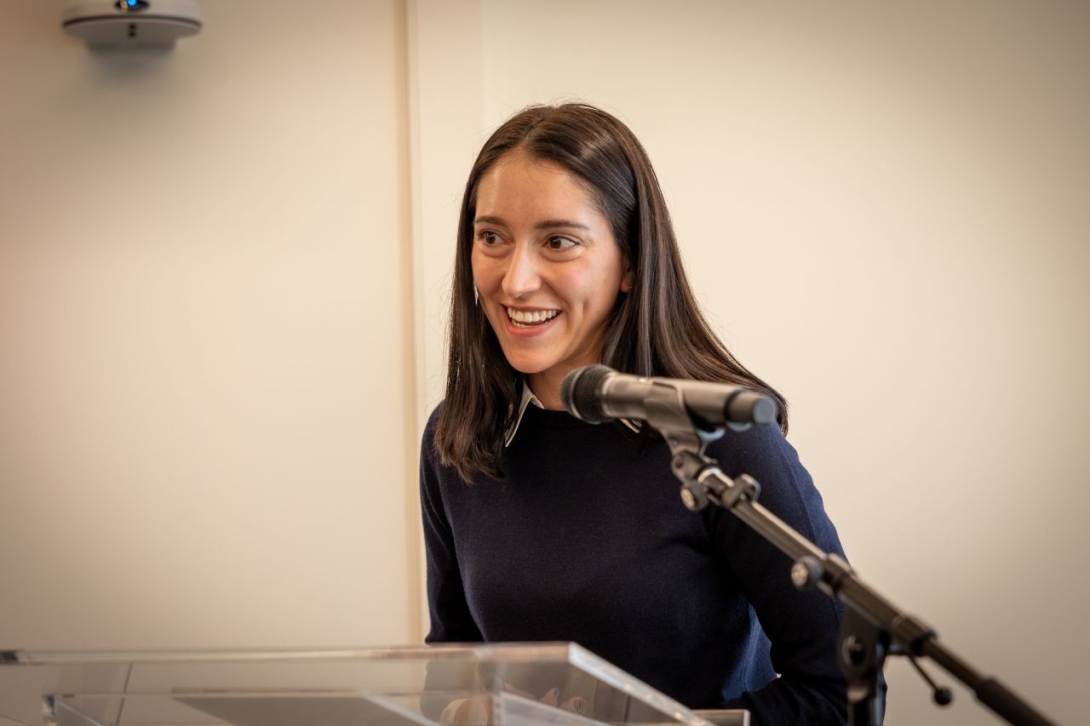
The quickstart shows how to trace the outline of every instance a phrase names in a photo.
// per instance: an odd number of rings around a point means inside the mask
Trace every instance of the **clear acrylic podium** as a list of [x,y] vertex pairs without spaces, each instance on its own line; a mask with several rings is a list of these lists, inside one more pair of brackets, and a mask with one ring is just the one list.
[[37,726],[345,726],[459,723],[501,726],[531,724],[668,724],[749,726],[747,711],[693,712],[575,644],[536,644],[454,645],[339,651],[82,653],[19,651],[0,652],[0,724]]

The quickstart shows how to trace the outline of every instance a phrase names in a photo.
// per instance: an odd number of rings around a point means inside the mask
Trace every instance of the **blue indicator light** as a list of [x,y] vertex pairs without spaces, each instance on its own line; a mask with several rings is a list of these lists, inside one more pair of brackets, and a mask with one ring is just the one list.
[[133,13],[143,11],[149,9],[149,2],[146,0],[117,0],[114,2],[114,6],[119,12],[128,13]]

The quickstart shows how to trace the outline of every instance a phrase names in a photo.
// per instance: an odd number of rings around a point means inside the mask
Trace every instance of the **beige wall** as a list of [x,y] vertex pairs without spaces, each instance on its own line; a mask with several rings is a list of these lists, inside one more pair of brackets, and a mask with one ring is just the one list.
[[204,1],[205,31],[167,53],[94,54],[59,29],[60,3],[17,0],[0,9],[0,186],[0,496],[5,545],[0,551],[0,643],[5,647],[298,647],[402,643],[419,637],[414,488],[417,433],[412,377],[405,15],[403,2],[326,2],[321,13],[300,13],[298,3],[258,0]]
[[[1090,162],[1089,5],[1076,3],[891,3],[555,2],[489,0],[483,3],[486,119],[492,126],[526,103],[579,97],[607,107],[629,122],[649,149],[669,198],[694,286],[716,325],[743,361],[784,391],[793,405],[790,437],[815,476],[857,569],[890,599],[933,623],[949,646],[975,665],[1004,679],[1063,722],[1083,721],[1079,685],[1090,636],[1085,617],[1090,589],[1080,575],[1090,536],[1081,520],[1090,507],[1090,285]],[[953,708],[938,714],[907,662],[891,663],[890,724],[995,723],[964,691]]]
[[[459,193],[474,154],[494,125],[526,103],[579,97],[606,107],[628,121],[650,150],[670,201],[693,282],[712,320],[741,359],[783,390],[793,404],[791,438],[815,476],[857,568],[883,594],[937,626],[946,644],[1068,723],[1080,721],[1077,674],[1090,641],[1081,560],[1090,538],[1080,525],[1090,464],[1090,289],[1080,279],[1090,267],[1090,159],[1089,12],[1081,3],[735,3],[460,1],[332,2],[310,15],[293,2],[203,0],[207,29],[166,55],[100,58],[59,33],[56,3],[6,2],[0,27],[0,505],[8,543],[0,555],[0,647],[354,646],[419,640],[422,610],[414,469],[419,426],[442,393],[446,291]],[[950,711],[936,711],[906,662],[891,663],[890,724],[995,723],[964,691]]]

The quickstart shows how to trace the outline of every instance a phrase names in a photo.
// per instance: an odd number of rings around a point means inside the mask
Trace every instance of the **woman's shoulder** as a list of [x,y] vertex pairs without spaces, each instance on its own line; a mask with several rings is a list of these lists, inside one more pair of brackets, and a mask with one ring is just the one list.
[[430,431],[434,433],[437,426],[438,419],[444,402],[442,400],[434,406],[431,411],[426,422],[425,431]]
[[758,466],[762,468],[770,466],[799,466],[799,458],[795,449],[787,440],[781,429],[774,424],[761,424],[738,430],[727,428],[722,438],[712,443],[709,453],[722,457],[736,466]]
[[426,461],[432,462],[437,461],[438,456],[436,446],[436,432],[443,403],[441,400],[432,410],[429,415],[424,428],[421,439],[421,456]]
[[743,431],[733,431],[728,429],[724,436],[710,446],[707,453],[717,461],[722,472],[732,479],[746,473],[758,482],[765,502],[782,498],[792,501],[816,497],[817,493],[811,476],[801,461],[798,453],[779,428],[773,424],[753,426]]

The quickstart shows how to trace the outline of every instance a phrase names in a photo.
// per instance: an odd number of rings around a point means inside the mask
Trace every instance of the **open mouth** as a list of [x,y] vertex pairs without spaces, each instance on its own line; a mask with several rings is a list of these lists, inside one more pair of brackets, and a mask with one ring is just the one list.
[[544,324],[557,316],[561,312],[557,310],[521,311],[510,308],[505,308],[510,321],[517,327],[531,327]]

